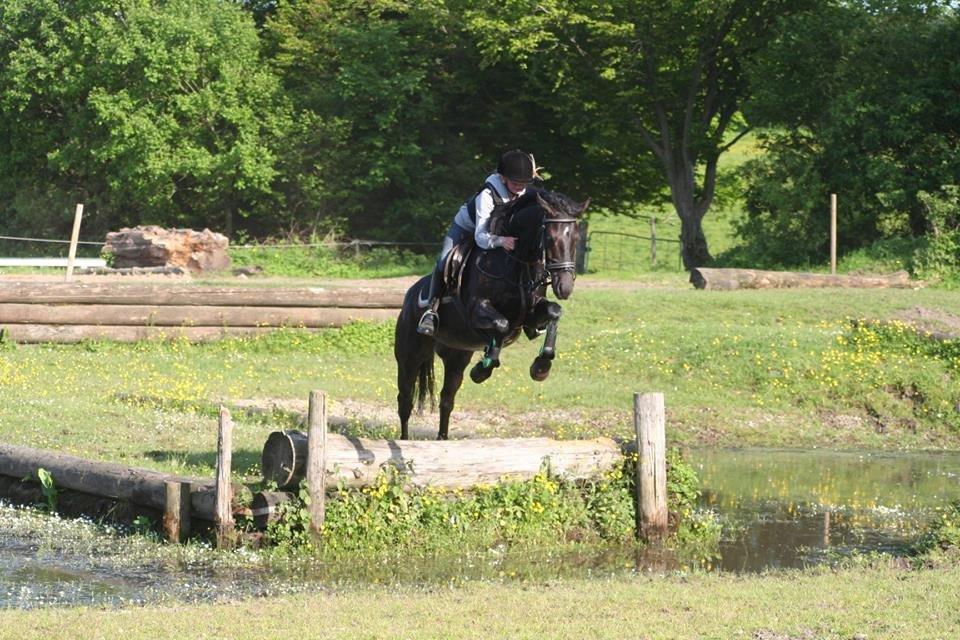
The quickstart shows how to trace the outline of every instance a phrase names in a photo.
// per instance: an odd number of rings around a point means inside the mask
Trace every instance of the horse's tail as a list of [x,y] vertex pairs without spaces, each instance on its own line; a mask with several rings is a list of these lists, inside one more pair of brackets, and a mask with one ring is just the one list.
[[432,353],[430,358],[420,366],[417,375],[414,385],[414,389],[417,399],[417,411],[422,413],[428,394],[430,401],[430,408],[432,412],[435,408],[435,388],[434,357]]

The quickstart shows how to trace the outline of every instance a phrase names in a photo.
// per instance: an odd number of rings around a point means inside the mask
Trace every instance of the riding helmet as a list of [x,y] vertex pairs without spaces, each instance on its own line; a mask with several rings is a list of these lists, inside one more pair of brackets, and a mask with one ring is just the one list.
[[530,183],[536,175],[536,170],[533,156],[522,151],[518,150],[512,150],[504,153],[500,158],[496,172],[513,181],[524,184]]

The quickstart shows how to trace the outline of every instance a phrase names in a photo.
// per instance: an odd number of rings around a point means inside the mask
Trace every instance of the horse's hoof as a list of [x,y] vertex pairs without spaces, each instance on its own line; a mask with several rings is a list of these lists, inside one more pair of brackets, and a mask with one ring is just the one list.
[[487,380],[492,374],[493,368],[483,367],[479,362],[470,370],[470,378],[475,383],[481,383]]
[[549,375],[552,365],[552,359],[536,358],[531,365],[530,370],[530,375],[533,380],[540,382],[545,380]]

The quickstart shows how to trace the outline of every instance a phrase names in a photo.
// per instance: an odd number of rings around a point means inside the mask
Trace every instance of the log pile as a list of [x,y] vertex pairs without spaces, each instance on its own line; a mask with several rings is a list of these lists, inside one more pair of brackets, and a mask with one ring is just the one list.
[[765,271],[749,269],[699,268],[691,271],[690,281],[698,289],[722,290],[788,288],[913,288],[923,285],[919,282],[910,280],[907,272],[901,271],[887,275],[839,275],[777,271]]
[[107,234],[104,252],[113,255],[113,266],[119,269],[143,267],[179,267],[195,272],[227,269],[230,265],[227,236],[208,230],[198,231],[190,229],[167,229],[154,225],[126,228]]
[[72,343],[87,339],[129,341],[157,338],[208,341],[234,335],[253,335],[284,327],[300,327],[308,329],[339,327],[356,320],[393,320],[402,302],[402,292],[359,288],[284,288],[175,286],[151,284],[28,282],[0,282],[0,328],[5,338],[18,342],[51,342]]

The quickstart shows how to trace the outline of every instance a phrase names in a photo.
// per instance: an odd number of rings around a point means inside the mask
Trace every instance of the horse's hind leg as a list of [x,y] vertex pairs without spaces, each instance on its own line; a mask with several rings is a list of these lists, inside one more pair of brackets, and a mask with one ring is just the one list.
[[398,373],[397,377],[398,393],[397,397],[398,407],[398,412],[401,430],[400,439],[405,440],[409,438],[408,425],[414,402],[414,388],[418,373],[418,367],[411,367],[404,363],[398,362]]
[[439,440],[448,440],[449,424],[449,419],[454,407],[455,396],[462,384],[465,370],[472,356],[472,352],[443,347],[437,350],[444,364],[444,379],[440,397],[440,425],[438,435]]

